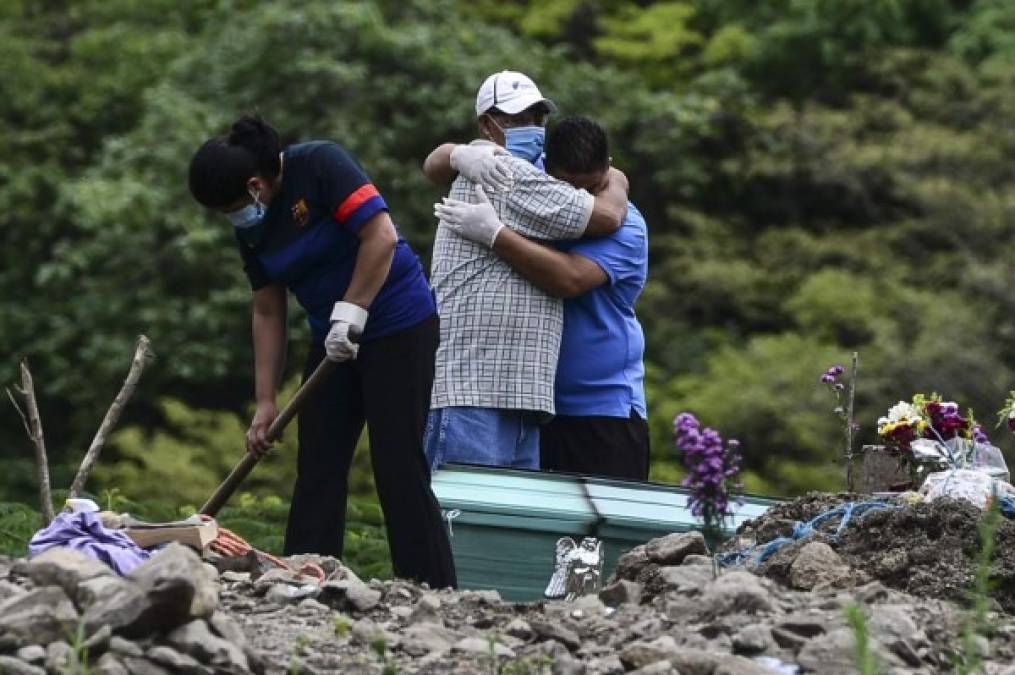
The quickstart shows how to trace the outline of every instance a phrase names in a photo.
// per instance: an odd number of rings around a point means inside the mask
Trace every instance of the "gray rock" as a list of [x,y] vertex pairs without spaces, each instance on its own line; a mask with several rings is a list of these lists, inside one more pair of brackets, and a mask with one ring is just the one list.
[[37,586],[60,586],[70,598],[75,598],[77,591],[77,587],[80,582],[100,576],[115,576],[113,570],[105,564],[78,551],[64,547],[55,547],[47,550],[30,560],[28,567],[28,575]]
[[629,671],[629,675],[681,675],[668,660],[661,660],[631,671]]
[[95,667],[97,675],[129,675],[127,669],[119,659],[111,654],[107,653],[101,657]]
[[46,657],[46,649],[39,645],[29,645],[18,649],[15,655],[20,660],[30,664],[37,665],[44,664]]
[[16,596],[22,595],[25,591],[23,588],[11,582],[4,579],[0,579],[0,603]]
[[466,637],[455,643],[452,647],[452,651],[461,653],[483,655],[508,658],[509,659],[515,658],[515,652],[502,644],[478,637]]
[[218,606],[218,585],[198,555],[191,549],[174,541],[131,573],[130,578],[137,581],[161,616],[161,629],[167,630],[191,619],[209,617]]
[[123,662],[130,675],[171,675],[169,670],[145,658],[131,657],[126,657]]
[[599,594],[600,600],[609,607],[617,607],[624,603],[638,605],[640,602],[642,594],[642,584],[625,579],[619,579],[601,590]]
[[226,570],[220,574],[220,580],[224,583],[230,583],[249,582],[251,579],[251,572],[242,572],[230,570]]
[[310,598],[314,598],[320,591],[318,586],[311,584],[296,586],[284,583],[277,583],[272,586],[265,595],[265,600],[269,602],[273,602],[280,605],[296,604],[305,599]]
[[457,642],[462,639],[462,636],[439,624],[423,622],[406,627],[403,632],[399,646],[401,650],[414,657],[419,657],[427,654],[442,653],[447,652]]
[[251,671],[255,673],[262,673],[264,669],[264,660],[260,653],[250,645],[241,627],[231,616],[220,611],[216,611],[207,621],[209,625],[215,634],[240,648],[246,657]]
[[607,612],[607,607],[597,595],[588,594],[577,598],[570,604],[574,609],[568,614],[575,619],[583,619],[598,616],[602,616]]
[[[757,576],[745,571],[735,570],[721,576],[707,587],[701,599],[701,614],[709,616],[720,616],[730,613],[738,612],[751,614],[772,611],[774,607],[773,597]],[[694,567],[684,567],[685,570],[698,569]]]
[[710,567],[713,565],[713,560],[709,555],[692,554],[685,557],[682,564],[685,565],[706,565]]
[[331,610],[328,606],[320,602],[313,598],[305,598],[298,603],[298,614],[302,616],[311,616],[329,613]]
[[294,586],[303,585],[300,576],[293,571],[280,568],[273,568],[261,575],[254,583],[255,592],[259,595],[263,595],[269,591],[272,587],[279,583],[286,583]]
[[619,558],[614,575],[614,579],[621,579],[636,580],[639,574],[649,563],[649,559],[646,545],[641,545],[633,548]]
[[76,672],[78,669],[77,656],[73,648],[67,642],[61,641],[57,641],[49,644],[46,649],[45,669],[51,673],[57,673]]
[[767,625],[757,624],[753,624],[743,628],[734,635],[732,642],[733,651],[738,654],[753,655],[763,653],[773,646],[773,639],[771,630]]
[[774,627],[808,639],[838,628],[844,627],[842,615],[838,613],[827,613],[819,611],[807,610],[793,613],[779,619]]
[[706,586],[714,581],[713,571],[710,566],[665,566],[657,569],[657,577],[666,589],[685,594],[695,595],[702,592]]
[[715,666],[713,675],[772,675],[772,671],[768,668],[752,660],[738,656],[721,656]]
[[718,666],[723,655],[696,648],[681,647],[669,660],[682,675],[712,675]]
[[836,552],[827,544],[823,542],[809,542],[802,547],[791,565],[789,576],[791,586],[803,590],[810,590],[818,586],[827,586],[841,584],[849,579],[850,569]]
[[131,636],[146,635],[163,624],[158,612],[145,592],[139,585],[128,580],[117,577],[99,577],[81,583],[78,588],[77,601],[84,613],[83,617],[86,634],[93,634],[104,626],[108,626],[115,632]]
[[581,645],[581,640],[575,631],[571,630],[561,623],[536,620],[531,620],[529,623],[534,633],[540,638],[547,640],[554,640],[564,645],[568,650],[573,651],[577,650]]
[[625,668],[618,655],[614,654],[610,654],[605,656],[591,659],[586,663],[586,675],[620,675],[625,672]]
[[799,651],[807,642],[809,638],[784,628],[777,626],[771,627],[771,634],[776,644],[782,648],[794,652]]
[[216,611],[208,620],[208,624],[217,635],[239,646],[245,646],[247,641],[244,632],[238,623],[229,615],[221,611]]
[[338,581],[328,581],[322,586],[318,600],[329,606],[342,611],[351,611],[366,612],[373,608],[380,602],[382,595],[379,591],[370,588],[354,576]]
[[95,657],[105,652],[108,647],[112,634],[112,628],[108,625],[103,625],[86,639],[82,644],[82,648],[88,652],[90,658]]
[[502,603],[502,599],[498,591],[491,589],[482,589],[478,590],[469,590],[465,591],[461,594],[463,600],[471,601],[480,605],[495,606]]
[[883,605],[879,604],[871,607],[868,611],[868,628],[871,634],[876,635],[885,642],[890,642],[890,638],[915,642],[922,642],[925,638],[912,618],[913,610],[912,606],[890,604]]
[[114,635],[110,640],[109,647],[110,650],[124,656],[128,656],[139,657],[143,656],[143,649],[136,643]]
[[195,659],[166,646],[157,646],[147,650],[146,657],[151,661],[165,667],[175,673],[183,675],[212,675],[212,669],[203,666]]
[[673,533],[660,538],[654,539],[646,544],[646,555],[651,562],[661,565],[680,565],[688,555],[703,555],[707,553],[704,537],[701,532],[694,531],[681,533]]
[[563,653],[555,656],[552,661],[550,670],[552,675],[585,675],[585,669],[581,662],[568,653]]
[[45,644],[62,639],[76,629],[78,622],[78,614],[74,606],[60,587],[46,586],[9,599],[0,604],[0,637],[6,637],[8,642],[18,647],[33,644]]
[[516,618],[507,624],[504,630],[505,634],[522,640],[527,641],[533,638],[535,634],[528,622],[520,618]]
[[202,620],[194,620],[175,629],[166,636],[167,642],[182,652],[193,657],[203,664],[207,664],[233,672],[249,672],[249,663],[241,648],[213,634],[207,624]]
[[364,618],[354,622],[350,630],[353,637],[359,644],[369,645],[382,640],[386,646],[391,646],[394,637],[370,619]]
[[650,641],[641,640],[630,643],[623,648],[620,654],[620,661],[629,669],[636,669],[651,665],[661,661],[666,661],[675,656],[679,648],[674,638],[668,635],[662,635]]
[[[857,672],[855,641],[853,631],[848,628],[841,628],[811,639],[803,647],[797,655],[797,663],[806,670],[829,675],[852,675]],[[887,671],[903,664],[897,657],[887,652],[875,637],[870,637],[871,650],[876,661],[883,670]]]
[[413,607],[411,613],[408,618],[409,624],[426,623],[430,623],[443,624],[443,620],[440,614],[441,603],[439,599],[435,594],[430,593],[422,595]]
[[29,664],[15,657],[0,655],[0,672],[4,675],[46,675],[46,672],[43,668]]

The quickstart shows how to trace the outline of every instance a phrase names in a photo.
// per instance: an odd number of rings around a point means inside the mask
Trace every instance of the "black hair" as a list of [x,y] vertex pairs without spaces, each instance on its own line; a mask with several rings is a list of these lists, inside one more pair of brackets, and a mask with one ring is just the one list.
[[548,133],[545,143],[546,166],[548,170],[558,170],[573,174],[585,174],[605,170],[609,165],[609,150],[606,130],[596,121],[587,117],[574,116],[561,119]]
[[194,198],[203,205],[210,208],[221,208],[234,203],[247,195],[247,183],[251,177],[260,176],[272,181],[278,178],[281,170],[280,154],[281,148],[278,132],[259,116],[244,116],[233,123],[228,134],[208,139],[194,154],[189,167],[189,187]]

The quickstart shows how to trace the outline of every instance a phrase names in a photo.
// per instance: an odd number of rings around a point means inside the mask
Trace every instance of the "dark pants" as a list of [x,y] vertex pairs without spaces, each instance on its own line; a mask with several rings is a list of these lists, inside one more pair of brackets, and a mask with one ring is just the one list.
[[[456,576],[448,537],[438,504],[430,488],[430,474],[423,454],[422,441],[430,399],[438,334],[438,322],[435,316],[407,330],[361,345],[357,360],[338,365],[333,374],[305,404],[299,415],[298,474],[286,531],[285,554],[316,553],[341,558],[343,549],[349,469],[363,425],[367,422],[375,483],[384,515],[394,572],[397,577],[427,582],[432,588],[456,587]],[[304,374],[305,380],[325,355],[323,345],[311,347]]]
[[650,451],[648,423],[632,410],[630,419],[596,416],[557,416],[540,430],[541,468],[553,471],[636,480],[647,480],[649,471],[649,457]]

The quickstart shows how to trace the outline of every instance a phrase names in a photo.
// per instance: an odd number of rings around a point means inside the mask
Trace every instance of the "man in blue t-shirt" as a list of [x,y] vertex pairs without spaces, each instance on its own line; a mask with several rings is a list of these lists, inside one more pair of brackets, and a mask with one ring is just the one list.
[[[555,248],[536,243],[504,226],[496,231],[493,250],[527,280],[553,296],[565,298],[563,334],[555,384],[556,417],[541,429],[541,467],[548,470],[646,480],[649,467],[649,440],[644,385],[644,337],[633,308],[645,284],[647,273],[647,235],[645,221],[634,205],[630,203],[621,229],[607,237],[558,243]],[[595,194],[604,186],[610,166],[606,131],[590,118],[572,117],[559,122],[547,136],[545,153],[546,169],[552,176]]]

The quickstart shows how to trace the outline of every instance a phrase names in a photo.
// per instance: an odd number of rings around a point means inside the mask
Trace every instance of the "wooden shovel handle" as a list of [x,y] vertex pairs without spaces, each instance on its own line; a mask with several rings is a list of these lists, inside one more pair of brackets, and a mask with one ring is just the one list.
[[[328,359],[324,358],[272,422],[266,434],[268,439],[272,441],[278,440],[283,430],[299,410],[302,405],[331,374],[338,364]],[[200,509],[199,513],[214,517],[225,504],[261,458],[248,451],[239,461],[209,499]],[[359,333],[350,332],[350,338],[357,343],[360,337]]]

